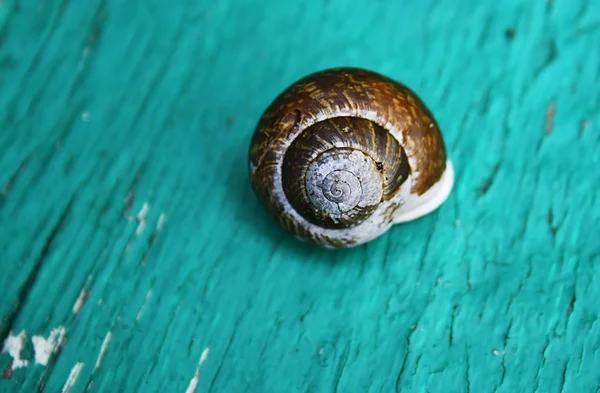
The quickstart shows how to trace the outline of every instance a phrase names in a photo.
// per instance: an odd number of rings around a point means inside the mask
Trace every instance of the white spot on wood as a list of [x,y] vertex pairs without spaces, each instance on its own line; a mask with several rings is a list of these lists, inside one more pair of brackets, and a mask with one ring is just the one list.
[[209,347],[205,348],[202,354],[199,362],[199,366],[201,366],[206,360],[208,356],[209,352]]
[[89,291],[88,292],[85,288],[81,290],[79,295],[74,305],[73,306],[73,313],[77,315],[80,311],[88,295]]
[[88,122],[90,117],[90,113],[86,111],[81,114],[81,120],[84,122]]
[[146,218],[148,211],[149,213],[150,205],[147,203],[149,202],[144,202],[143,206],[142,207],[136,216],[138,220],[143,220]]
[[146,217],[150,209],[150,205],[146,202],[145,201],[141,209],[136,216],[136,218],[138,222],[138,226],[136,230],[136,235],[140,236],[143,232],[146,224]]
[[497,356],[499,355],[499,351],[495,349],[494,351],[493,349],[493,353],[496,357]]
[[157,231],[160,231],[164,225],[165,221],[166,223],[166,217],[165,213],[161,213],[158,220],[156,228]]
[[187,389],[186,388],[186,393],[194,393],[197,387],[197,386],[199,379],[200,369],[198,368],[196,368],[196,372],[194,376],[190,382]]
[[137,320],[139,321],[141,319],[144,309],[146,306],[147,302],[151,299],[152,295],[152,290],[149,290],[147,293],[143,303],[142,304],[137,314],[136,319]]
[[197,387],[200,375],[200,370],[202,365],[206,360],[208,356],[209,352],[209,347],[205,348],[201,356],[197,366],[196,371],[192,379],[191,379],[187,389],[186,388],[186,393],[194,393]]
[[455,219],[455,225],[456,227],[460,227],[461,225],[461,221],[457,219],[456,221]]
[[104,356],[112,337],[112,333],[109,331],[106,335],[103,342],[93,370],[93,373],[100,366]]
[[98,299],[97,303],[98,305],[102,305],[103,303],[103,299],[101,298],[99,299]]
[[47,340],[42,336],[33,336],[32,341],[34,346],[35,356],[35,363],[43,365],[47,365],[48,361],[50,357],[60,346],[63,342],[65,335],[66,331],[63,326],[59,326],[51,331],[51,332]]
[[11,331],[8,336],[4,341],[2,350],[0,353],[8,353],[13,359],[11,368],[14,370],[28,365],[28,361],[21,358],[20,355],[26,336],[25,330],[22,330],[17,336],[13,336]]
[[138,225],[136,229],[136,235],[138,235],[138,236],[142,234],[145,228],[145,221],[139,221]]
[[82,362],[77,362],[73,368],[72,369],[67,380],[64,385],[62,391],[62,393],[68,393],[75,383],[84,365]]

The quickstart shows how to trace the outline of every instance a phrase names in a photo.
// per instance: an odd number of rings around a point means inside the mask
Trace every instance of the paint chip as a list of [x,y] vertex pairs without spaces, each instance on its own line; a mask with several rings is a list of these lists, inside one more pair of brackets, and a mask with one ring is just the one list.
[[63,326],[59,326],[51,331],[51,332],[47,340],[42,336],[33,336],[32,341],[34,346],[35,356],[35,363],[43,365],[47,365],[49,359],[52,354],[55,353],[62,344],[64,340],[66,331]]
[[2,350],[0,353],[8,353],[13,359],[11,367],[13,371],[14,370],[28,365],[28,361],[21,358],[20,356],[23,345],[26,338],[26,333],[23,329],[17,336],[13,336],[11,331],[8,336],[4,341]]
[[164,225],[165,221],[166,223],[166,217],[165,213],[161,213],[159,217],[156,229],[158,231],[160,231]]
[[143,314],[144,309],[146,306],[147,302],[151,299],[152,295],[152,290],[148,290],[148,291],[144,300],[137,314],[136,319],[137,320],[139,321],[141,318]]
[[[142,234],[145,228],[145,221],[139,221],[138,225],[136,229],[136,235],[138,235],[138,236]],[[128,253],[129,249],[127,249],[126,253]]]
[[82,362],[77,362],[73,368],[72,369],[66,382],[65,383],[61,392],[64,393],[68,393],[75,383],[84,365]]
[[499,351],[495,349],[494,351],[493,349],[493,353],[496,357],[497,356],[499,355]]
[[149,213],[150,205],[146,202],[145,201],[142,207],[136,216],[138,220],[143,220],[146,218],[148,211]]
[[77,315],[80,311],[89,293],[89,291],[82,289],[74,305],[73,306],[73,313]]
[[112,333],[109,331],[106,335],[103,342],[93,370],[93,373],[100,366],[107,349],[110,342],[112,338]]
[[146,202],[145,201],[141,209],[136,216],[136,220],[138,221],[138,226],[136,229],[136,235],[139,235],[138,236],[142,234],[145,228],[146,222],[146,217],[150,209],[150,205]]
[[201,356],[197,366],[196,371],[192,379],[191,379],[187,389],[186,388],[186,393],[194,393],[197,387],[200,375],[200,370],[202,365],[206,360],[208,356],[209,352],[209,347],[205,348]]
[[208,356],[209,352],[210,351],[208,347],[206,348],[205,348],[202,354],[199,362],[199,366],[201,366],[206,360]]

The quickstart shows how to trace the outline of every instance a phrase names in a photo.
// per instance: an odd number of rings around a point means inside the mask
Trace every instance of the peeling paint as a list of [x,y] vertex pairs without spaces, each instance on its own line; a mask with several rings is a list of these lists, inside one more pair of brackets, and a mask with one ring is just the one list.
[[106,335],[103,342],[93,370],[93,373],[100,366],[107,349],[112,337],[112,333],[109,331]]
[[47,365],[49,359],[52,354],[56,352],[63,342],[65,337],[66,331],[63,326],[59,326],[51,331],[51,332],[47,340],[42,336],[33,336],[32,341],[34,346],[35,356],[35,363],[43,365]]
[[157,231],[160,231],[164,225],[166,221],[166,217],[165,213],[161,213],[158,220],[156,228]]
[[150,206],[148,202],[144,202],[143,206],[142,207],[138,213],[136,217],[139,220],[144,220],[146,217],[150,209]]
[[138,236],[142,234],[145,228],[145,221],[139,221],[138,225],[136,229],[136,235],[138,235]]
[[199,381],[200,373],[200,369],[202,365],[206,360],[208,356],[209,352],[209,347],[205,348],[201,356],[197,366],[196,371],[188,386],[185,393],[194,393],[197,387]]
[[75,383],[84,365],[82,362],[77,362],[73,368],[72,369],[66,382],[65,383],[61,392],[64,393],[68,393]]
[[73,306],[73,313],[77,315],[80,311],[89,293],[89,291],[82,289],[76,301]]
[[200,367],[206,360],[208,356],[209,352],[209,348],[207,346],[203,352],[200,359],[199,364]]
[[140,320],[143,314],[143,312],[146,306],[147,302],[151,299],[152,295],[152,290],[148,290],[145,299],[140,308],[137,314],[136,319],[138,321]]
[[20,356],[23,345],[26,338],[26,331],[22,330],[17,336],[13,336],[11,331],[8,336],[5,340],[3,344],[3,348],[0,353],[8,353],[13,359],[11,369],[14,370],[28,365],[28,361],[21,358]]
[[92,275],[89,275],[87,279],[85,284],[81,290],[73,306],[73,314],[78,315],[82,308],[90,292],[89,287],[90,283],[92,279]]
[[146,222],[146,217],[150,209],[150,204],[149,206],[148,202],[144,202],[143,206],[142,207],[136,216],[136,220],[138,221],[138,225],[136,229],[136,235],[141,235],[143,232],[145,228]]

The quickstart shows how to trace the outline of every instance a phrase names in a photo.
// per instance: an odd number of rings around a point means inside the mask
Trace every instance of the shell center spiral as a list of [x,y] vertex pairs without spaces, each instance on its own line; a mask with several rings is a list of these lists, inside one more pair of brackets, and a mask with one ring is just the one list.
[[322,153],[313,160],[309,166],[306,177],[306,187],[310,200],[317,209],[332,215],[342,215],[351,211],[356,208],[364,208],[368,206],[375,205],[381,200],[383,189],[383,184],[381,176],[374,161],[367,155],[361,151],[349,148],[335,148]]
[[315,123],[304,129],[291,143],[283,153],[283,159],[281,163],[281,182],[285,196],[290,208],[290,216],[296,213],[310,223],[322,228],[333,229],[347,229],[361,224],[372,217],[382,202],[392,198],[407,178],[410,169],[404,151],[397,140],[386,129],[366,119],[355,117],[332,117]]
[[360,181],[353,173],[345,170],[337,170],[328,174],[323,181],[322,186],[323,196],[333,203],[338,203],[341,211],[348,211],[357,205],[360,200],[362,189]]

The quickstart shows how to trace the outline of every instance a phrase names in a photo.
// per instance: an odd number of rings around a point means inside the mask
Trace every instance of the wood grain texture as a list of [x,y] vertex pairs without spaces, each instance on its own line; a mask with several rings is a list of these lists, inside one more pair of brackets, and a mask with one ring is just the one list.
[[[206,1],[157,2],[3,0],[0,5],[0,333],[6,351],[0,355],[0,391],[5,392],[512,392],[596,392],[600,386],[600,266],[600,170],[600,2],[593,0],[509,1],[497,2],[434,0],[347,2],[340,0],[300,2]],[[457,173],[456,187],[448,203],[429,217],[393,229],[378,240],[352,250],[322,250],[306,246],[289,237],[270,220],[250,190],[247,172],[247,149],[251,132],[265,106],[289,83],[313,71],[342,65],[370,68],[407,84],[421,96],[438,119]]]

